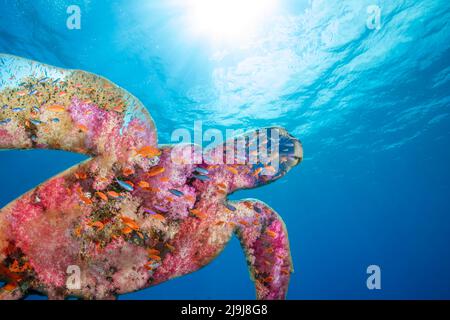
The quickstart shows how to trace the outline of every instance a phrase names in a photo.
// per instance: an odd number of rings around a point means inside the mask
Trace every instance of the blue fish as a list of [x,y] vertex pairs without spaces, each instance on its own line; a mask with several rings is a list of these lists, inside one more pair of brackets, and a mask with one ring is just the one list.
[[34,124],[35,125],[43,124],[42,123],[42,121],[34,119],[30,119],[30,122]]
[[132,192],[134,190],[133,186],[128,183],[125,182],[120,180],[116,179],[116,181],[119,185],[121,187],[127,191]]
[[258,207],[255,205],[254,204],[254,208],[253,206],[255,212],[260,213],[263,211]]
[[145,207],[144,211],[149,214],[154,215],[156,214],[156,212],[150,209],[146,208]]
[[4,109],[8,108],[8,105],[6,104],[2,106],[2,109]]
[[207,181],[211,180],[211,178],[207,176],[203,175],[199,175],[195,174],[193,176],[197,179],[203,181]]
[[41,83],[47,80],[48,78],[49,77],[45,77],[41,79],[40,78],[39,83]]
[[29,92],[29,95],[34,95],[37,91],[38,90],[33,90]]
[[53,118],[51,121],[55,123],[59,123],[61,121],[57,118]]
[[178,190],[174,189],[169,189],[168,191],[174,195],[178,197],[180,197],[184,195],[184,193]]
[[19,112],[24,110],[23,106],[22,108],[20,107],[15,107],[17,108],[13,108],[12,111],[15,112]]
[[230,204],[225,204],[226,208],[231,211],[236,211],[236,207],[235,207]]
[[35,111],[37,113],[41,112],[40,111],[40,110],[37,106],[33,106],[32,108],[34,112]]
[[163,206],[154,205],[153,207],[157,210],[164,213],[168,211],[166,208],[162,207]]
[[195,170],[196,171],[201,174],[206,175],[210,174],[209,173],[209,171],[205,169],[200,167],[196,167]]
[[0,125],[3,125],[8,123],[12,120],[9,118],[7,119],[5,119],[0,121]]

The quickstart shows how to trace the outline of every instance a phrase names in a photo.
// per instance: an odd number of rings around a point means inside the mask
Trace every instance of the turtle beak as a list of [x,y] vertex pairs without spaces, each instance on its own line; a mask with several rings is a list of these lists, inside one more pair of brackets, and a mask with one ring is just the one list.
[[281,170],[284,176],[287,172],[291,169],[300,163],[303,159],[303,148],[301,142],[296,138],[289,134],[286,130],[282,129],[280,132],[280,137],[279,150]]

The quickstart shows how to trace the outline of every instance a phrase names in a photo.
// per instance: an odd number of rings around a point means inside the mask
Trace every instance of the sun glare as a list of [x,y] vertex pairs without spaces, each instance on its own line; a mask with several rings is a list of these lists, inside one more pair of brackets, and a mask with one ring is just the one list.
[[265,19],[269,18],[276,8],[277,0],[189,0],[188,11],[190,21],[189,24],[193,31],[198,34],[209,37],[213,40],[218,41],[236,41],[245,39],[254,35],[263,24]]

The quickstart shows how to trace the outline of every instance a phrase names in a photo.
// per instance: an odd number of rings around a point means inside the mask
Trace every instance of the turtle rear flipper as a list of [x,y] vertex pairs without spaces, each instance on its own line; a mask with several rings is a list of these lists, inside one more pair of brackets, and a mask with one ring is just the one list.
[[148,146],[157,147],[156,129],[150,116],[139,100],[123,89],[104,78],[88,72],[58,68],[15,56],[0,54],[0,149],[52,149],[69,151],[93,156],[106,155],[110,162],[126,162],[135,150]]
[[252,280],[255,282],[256,292],[258,299],[285,299],[290,279],[290,274],[293,270],[287,231],[281,217],[272,209],[261,201],[250,199],[239,201],[230,201],[229,203],[236,209],[233,215],[234,217],[235,231],[245,252]]
[[22,299],[25,295],[21,288],[16,284],[11,283],[7,283],[7,284],[0,288],[0,301],[3,300],[17,300]]
[[245,189],[257,187],[274,181],[282,177],[295,166],[301,162],[303,157],[303,150],[300,141],[289,134],[285,129],[277,127],[272,127],[251,131],[235,137],[222,144],[207,150],[204,155],[204,161],[211,168],[215,168],[211,175],[215,184],[219,183],[225,185],[228,194],[238,189]]

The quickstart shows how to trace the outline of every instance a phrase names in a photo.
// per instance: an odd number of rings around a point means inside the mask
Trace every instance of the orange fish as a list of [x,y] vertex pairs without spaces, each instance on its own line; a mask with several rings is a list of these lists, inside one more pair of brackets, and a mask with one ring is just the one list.
[[190,195],[185,195],[185,197],[184,197],[187,201],[191,202],[195,201],[196,198]]
[[113,191],[108,191],[107,194],[112,198],[118,198],[120,196],[117,192]]
[[149,259],[150,258],[157,261],[161,261],[161,258],[157,255],[149,255]]
[[123,169],[123,172],[124,176],[128,176],[134,174],[134,170],[130,168],[127,168]]
[[269,276],[270,277],[265,278],[263,281],[268,283],[273,281],[273,277]]
[[217,221],[215,225],[219,226],[225,224],[225,222],[223,221],[218,221],[218,223]]
[[160,251],[156,249],[151,248],[150,247],[147,251],[149,255],[159,255],[160,253]]
[[56,105],[52,105],[46,108],[48,111],[55,112],[63,112],[67,110],[63,107],[65,106],[54,104]]
[[145,270],[146,269],[150,271],[153,270],[152,263],[153,262],[150,262],[144,265]]
[[143,157],[151,158],[155,156],[159,156],[161,153],[162,152],[158,149],[154,147],[150,146],[145,146],[137,151],[137,154],[142,156]]
[[16,289],[19,286],[15,283],[9,283],[5,285],[2,289],[6,291],[10,292]]
[[85,133],[89,132],[88,131],[88,127],[82,124],[78,124],[76,127],[81,131]]
[[158,188],[150,187],[147,187],[143,188],[143,189],[150,192],[154,192],[155,193],[160,191],[160,189]]
[[224,183],[218,183],[217,186],[224,189],[227,187]]
[[217,193],[224,195],[228,194],[227,193],[227,191],[223,190],[217,190]]
[[144,188],[149,188],[150,186],[151,185],[147,182],[145,181],[141,181],[138,183],[139,187]]
[[175,247],[167,243],[165,245],[169,250],[174,251],[175,249]]
[[162,182],[168,182],[170,179],[167,177],[161,177],[159,180]]
[[290,273],[288,270],[282,269],[280,272],[285,275],[289,275]]
[[190,212],[197,217],[201,219],[207,218],[206,217],[206,215],[204,213],[197,209],[191,209]]
[[122,229],[122,233],[127,234],[131,233],[133,231],[130,227],[126,227]]
[[128,217],[124,216],[122,216],[121,219],[124,224],[133,230],[137,230],[139,229],[139,225],[132,219]]
[[253,209],[253,207],[251,203],[246,201],[242,203],[249,209]]
[[228,166],[227,166],[224,168],[233,174],[236,174],[234,175],[238,174],[238,172],[236,168]]
[[81,235],[81,226],[80,226],[76,228],[74,232],[77,237],[80,237]]
[[250,224],[248,222],[244,220],[240,220],[239,223],[245,226],[248,226]]
[[108,201],[108,198],[103,192],[97,191],[96,194],[99,198],[105,201]]
[[252,175],[252,176],[256,176],[261,172],[263,168],[262,167],[258,167],[260,168],[256,169]]
[[161,221],[165,221],[165,217],[160,214],[155,214],[150,216],[156,219]]
[[87,178],[87,174],[83,172],[77,172],[79,173],[75,173],[75,177],[78,179],[83,180]]
[[98,221],[91,223],[91,226],[94,227],[98,228],[98,230],[102,230],[104,228],[104,224],[102,222]]
[[92,205],[93,203],[91,199],[83,195],[80,195],[80,198],[82,202],[88,205]]
[[148,176],[151,177],[155,176],[164,172],[165,170],[165,168],[163,167],[154,167],[150,169],[147,173]]
[[277,235],[276,232],[275,232],[271,230],[266,230],[266,234],[271,237],[274,238],[276,238]]

